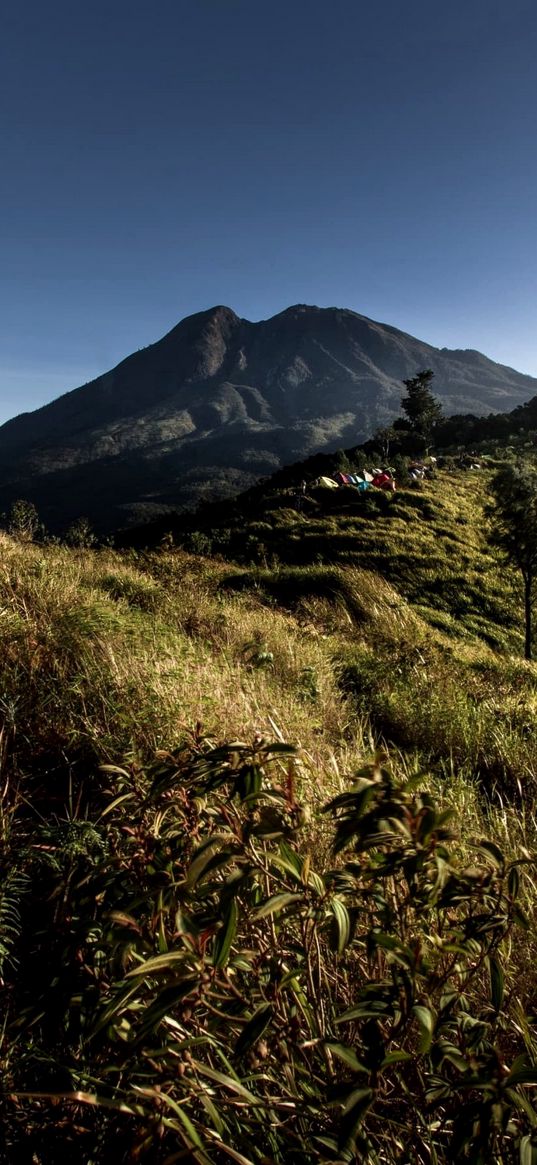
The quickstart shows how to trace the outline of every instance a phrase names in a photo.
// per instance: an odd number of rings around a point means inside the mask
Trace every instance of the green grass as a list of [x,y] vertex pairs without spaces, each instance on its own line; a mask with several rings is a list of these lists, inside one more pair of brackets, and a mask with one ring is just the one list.
[[517,654],[521,647],[520,589],[516,575],[499,560],[486,541],[489,521],[484,512],[488,497],[488,473],[441,472],[436,479],[416,489],[405,489],[388,496],[377,491],[358,496],[350,491],[335,495],[317,492],[306,505],[304,514],[289,507],[286,493],[262,493],[255,497],[255,515],[239,503],[221,519],[225,526],[225,546],[218,547],[219,527],[208,528],[209,539],[227,557],[241,563],[266,565],[272,570],[282,566],[352,566],[376,572],[423,613],[427,608],[453,616],[462,636],[483,636],[498,649]]
[[[211,1165],[231,1159],[218,1149],[218,1135],[249,1161],[342,1160],[307,1138],[339,1125],[342,1109],[323,1092],[331,1061],[314,1041],[341,1041],[336,1008],[350,1005],[365,982],[383,992],[393,971],[382,946],[372,955],[375,936],[390,926],[402,966],[417,942],[434,945],[436,932],[410,900],[387,924],[382,877],[371,900],[360,882],[347,964],[330,948],[335,924],[345,930],[345,915],[328,907],[339,865],[330,848],[337,825],[320,810],[327,800],[376,773],[379,747],[416,830],[431,808],[421,791],[456,814],[457,834],[450,862],[466,863],[465,886],[486,897],[492,884],[473,847],[484,835],[501,845],[506,861],[529,858],[519,903],[531,921],[522,941],[511,939],[512,917],[476,960],[469,945],[472,992],[468,1014],[480,1016],[501,1063],[536,1053],[526,1029],[534,1008],[537,832],[533,809],[537,787],[537,665],[522,661],[518,580],[487,547],[486,476],[440,474],[424,490],[339,502],[298,515],[282,498],[267,497],[254,516],[203,537],[219,547],[219,558],[177,550],[139,554],[32,545],[2,535],[0,581],[1,792],[0,797],[0,958],[6,993],[6,1019],[0,1061],[11,1091],[98,1090],[101,1101],[134,1105],[131,1115],[91,1118],[43,1099],[0,1100],[11,1143],[38,1165],[52,1165],[69,1121],[74,1154],[108,1165],[105,1129],[118,1138],[123,1160],[157,1161],[161,1136],[169,1159],[196,1160],[175,1108],[166,1126],[159,1094],[139,1092],[155,1086],[185,1108],[197,1130],[210,1126]],[[200,1087],[204,1070],[236,1073],[241,1086],[274,1099],[283,1064],[291,1064],[293,1105],[318,1088],[314,1123],[301,1107],[302,1155],[263,1124],[230,1106],[228,1086]],[[294,922],[254,921],[260,898],[250,895],[246,860],[254,863],[265,899],[270,894],[306,894],[310,868],[323,880],[322,910],[312,887]],[[248,849],[258,827],[277,821],[286,804],[285,844],[299,853],[299,889],[285,865],[269,873],[265,853]],[[369,1128],[378,1156],[357,1140],[364,1161],[403,1162],[387,1132],[391,1117],[380,1089]],[[244,1025],[281,999],[264,1041],[254,1041],[245,1064],[235,1052]],[[201,997],[185,1005],[173,966],[210,977],[208,1011]],[[224,838],[210,853],[209,882],[193,894],[189,862],[214,833]],[[163,979],[148,975],[128,1004],[140,960],[174,955]],[[218,781],[218,763],[239,772],[239,757],[251,757],[238,777],[244,809]],[[278,746],[258,790],[251,760],[270,741]],[[491,1016],[490,977],[499,975],[496,958],[506,979],[499,1018]],[[441,1001],[422,972],[411,985],[419,1008],[428,989],[435,1014]],[[376,859],[377,838],[345,874],[352,882]],[[443,1165],[454,1159],[447,1133],[428,1130]],[[511,1114],[510,1151],[522,1159],[522,1117]],[[386,1098],[398,1093],[403,1122],[411,1120],[397,1073],[386,1082]],[[474,918],[474,899],[470,891],[445,917]],[[409,1019],[403,1049],[419,1064],[418,1032]],[[269,978],[284,947],[287,963],[274,997]],[[215,1032],[211,1008],[226,1011],[226,1042]],[[112,1009],[98,1037],[87,1038],[103,1005]],[[226,967],[227,931],[239,962],[230,979]],[[239,887],[240,925],[229,905],[229,887]],[[359,922],[365,899],[375,914],[368,931]],[[399,889],[390,883],[389,897],[408,894],[404,862]],[[489,1139],[489,1160],[501,1165],[503,1150]],[[195,916],[195,950],[181,911]],[[466,1048],[465,1008],[456,1039]],[[437,861],[437,841],[428,839],[430,861]],[[389,844],[398,863],[398,829]],[[450,1130],[454,1110],[447,1108],[443,1128]],[[353,1048],[363,1032],[346,1033]],[[288,986],[292,967],[300,986]],[[316,955],[302,966],[304,949]],[[143,1025],[148,1007],[155,1025]]]

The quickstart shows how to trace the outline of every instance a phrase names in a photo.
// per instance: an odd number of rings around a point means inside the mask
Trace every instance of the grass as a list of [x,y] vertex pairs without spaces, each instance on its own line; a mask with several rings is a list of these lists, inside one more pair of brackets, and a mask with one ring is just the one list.
[[[487,619],[481,630],[494,637],[494,646],[517,654],[522,643],[518,608],[520,600],[518,579],[491,551],[486,540],[489,522],[484,510],[488,499],[488,473],[472,474],[445,471],[419,489],[404,489],[393,495],[375,493],[356,496],[353,492],[333,495],[314,492],[302,514],[289,507],[287,494],[266,492],[255,498],[255,517],[244,504],[220,518],[225,531],[225,552],[220,541],[223,530],[219,527],[209,529],[215,546],[235,561],[265,565],[274,570],[280,566],[354,566],[374,572],[393,585],[412,605],[453,616],[460,636],[480,634],[476,620]],[[205,516],[207,526],[212,518]]]
[[[126,1011],[89,1054],[79,1009],[94,1013],[100,993],[112,1005],[116,990],[131,990],[125,973],[138,959],[178,951],[191,825],[203,816],[209,839],[217,826],[248,846],[257,795],[270,798],[259,819],[272,821],[283,797],[292,815],[304,808],[301,860],[333,884],[332,828],[321,808],[329,797],[346,793],[356,772],[377,772],[372,758],[380,747],[400,787],[427,789],[439,805],[456,810],[456,857],[474,869],[475,842],[486,835],[500,845],[508,862],[537,852],[533,806],[537,784],[537,665],[522,661],[518,581],[486,547],[486,477],[444,474],[421,490],[374,497],[362,509],[353,499],[299,514],[276,497],[266,497],[250,527],[246,519],[220,537],[218,558],[177,549],[143,554],[31,544],[1,534],[0,611],[1,768],[0,857],[5,882],[0,899],[0,958],[6,994],[6,1034],[0,1055],[7,1079],[58,1080],[81,1079],[81,1070],[114,1075],[121,1045],[149,1002],[159,1008],[159,984],[146,985],[132,1014]],[[504,1057],[521,1053],[535,992],[535,877],[532,859],[519,900],[532,925],[521,943],[513,940],[508,924],[487,960],[501,955],[506,997],[499,1046]],[[230,796],[198,791],[174,785],[184,757],[212,756],[213,745],[228,741],[231,757],[262,749],[266,741],[295,746],[292,763],[276,751],[267,785],[250,795],[251,761],[244,771],[245,817],[240,827]],[[144,1050],[135,1089],[157,1082],[166,1090],[185,1049],[175,1050],[165,1073],[155,1051],[158,1027],[140,1036]],[[123,1159],[158,1160],[153,1123],[157,1109],[133,1119]],[[289,938],[289,960],[304,946],[304,937],[278,930],[268,913],[266,927],[242,934],[251,959],[254,940],[268,950]],[[38,1101],[31,1114],[31,1160],[49,1165],[58,1149],[51,1130],[46,1150],[36,1131],[47,1106]],[[30,1000],[44,949],[57,978],[36,1009]],[[329,992],[349,987],[329,956],[318,1014],[330,1011]],[[478,972],[471,1007],[488,1016],[486,979]],[[379,961],[369,964],[361,937],[355,948],[362,978],[376,979]],[[22,1117],[7,1114],[13,1143],[29,1145]],[[171,785],[155,806],[151,799],[165,769]],[[378,1160],[403,1161],[382,1147],[382,1120],[371,1135],[381,1139]],[[268,1004],[263,984],[250,1003],[254,1016]],[[229,1022],[238,1039],[236,994],[230,993]],[[90,1125],[95,1161],[108,1164],[105,1146],[95,1150],[96,1125]],[[216,924],[217,937],[231,925],[229,911]],[[285,1019],[290,1034],[296,1015],[298,997]],[[412,944],[421,924],[415,921],[404,942]],[[180,1004],[170,1014],[171,1027],[184,1015]],[[265,1129],[265,1151],[280,1161]],[[191,909],[203,915],[204,890]],[[238,1125],[232,1143],[245,1151]],[[229,991],[223,971],[216,992]],[[266,1073],[282,1063],[275,1052]],[[406,1047],[416,1050],[411,1026]],[[205,1040],[202,1017],[196,1039]],[[424,801],[416,821],[429,811]]]
[[302,628],[295,617],[279,609],[268,612],[256,594],[225,594],[220,587],[227,570],[206,566],[188,554],[157,556],[138,567],[111,552],[70,551],[60,547],[21,545],[4,536],[2,543],[3,568],[0,577],[4,649],[0,671],[5,729],[9,736],[11,761],[19,769],[49,766],[51,753],[85,766],[134,753],[146,759],[156,750],[179,742],[200,721],[208,734],[242,737],[256,731],[266,734],[281,724],[318,763],[321,750],[347,758],[349,723],[360,740],[360,717],[339,699],[336,676],[322,641]]
[[[359,764],[368,732],[392,746],[419,750],[425,763],[455,763],[489,790],[533,790],[537,771],[532,713],[535,697],[535,670],[515,657],[522,641],[517,615],[518,581],[493,555],[486,544],[486,478],[450,473],[427,485],[427,492],[406,490],[390,498],[375,498],[363,514],[354,498],[321,517],[308,517],[266,501],[275,545],[305,561],[238,568],[233,561],[209,559],[181,551],[141,554],[38,546],[3,537],[0,585],[4,650],[0,673],[5,724],[15,764],[47,767],[52,752],[84,766],[130,753],[145,758],[179,740],[199,721],[211,735],[241,738],[276,726],[311,755],[318,770]],[[311,565],[317,546],[330,547],[331,563]]]

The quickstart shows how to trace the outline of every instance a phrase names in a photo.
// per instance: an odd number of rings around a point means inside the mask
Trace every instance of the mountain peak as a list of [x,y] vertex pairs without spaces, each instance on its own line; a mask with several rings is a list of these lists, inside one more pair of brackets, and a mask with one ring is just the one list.
[[224,305],[218,305],[190,315],[181,320],[163,337],[164,341],[173,336],[178,336],[186,338],[190,341],[197,335],[203,333],[211,328],[228,329],[237,327],[242,321],[232,309]]
[[235,494],[263,475],[317,452],[356,445],[399,414],[403,380],[425,367],[435,370],[434,390],[447,414],[505,412],[537,395],[537,381],[472,353],[442,351],[394,328],[344,308],[297,303],[269,319],[255,323],[239,317],[231,308],[221,303],[181,320],[163,339],[123,360],[115,369],[36,411],[9,422],[0,429],[0,509],[6,509],[17,497],[34,501],[49,528],[58,529],[83,514],[101,529],[113,529],[166,509],[193,505],[202,497]]
[[225,305],[217,305],[209,310],[208,314],[219,320],[225,320],[231,322],[239,322],[239,318],[236,313],[232,309]]
[[188,317],[182,323],[190,320],[208,324],[213,323],[220,327],[236,326],[241,322],[239,317],[232,309],[225,305],[217,305],[206,310]]

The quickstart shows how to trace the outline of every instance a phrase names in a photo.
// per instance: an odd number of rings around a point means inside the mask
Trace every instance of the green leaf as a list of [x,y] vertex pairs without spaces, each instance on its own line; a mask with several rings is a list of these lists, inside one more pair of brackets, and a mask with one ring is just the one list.
[[223,967],[227,962],[230,950],[237,931],[238,915],[238,906],[235,898],[232,898],[229,903],[224,918],[223,926],[216,936],[213,951],[213,957],[212,961],[214,967]]
[[537,1084],[537,1068],[528,1067],[522,1068],[513,1070],[504,1082],[506,1087],[515,1087],[519,1085],[533,1085]]
[[507,1089],[505,1094],[511,1101],[515,1107],[524,1112],[527,1117],[532,1128],[537,1130],[537,1113],[535,1109],[531,1104],[528,1098],[522,1093],[515,1090]]
[[157,994],[150,1006],[143,1011],[143,1021],[136,1037],[138,1041],[159,1024],[163,1020],[168,1018],[176,1004],[197,988],[199,981],[197,976],[190,975],[181,982],[166,987]]
[[134,930],[138,935],[142,934],[142,930],[135,919],[131,916],[121,911],[114,910],[109,913],[108,918],[115,924],[121,927]]
[[520,1165],[536,1165],[537,1159],[537,1148],[532,1143],[532,1135],[527,1135],[521,1138],[519,1154],[520,1152]]
[[287,859],[278,855],[271,855],[269,861],[270,865],[290,876],[293,880],[302,885],[302,868],[299,862],[291,864]]
[[[183,1127],[189,1142],[189,1147],[193,1146],[205,1153],[205,1148],[197,1131],[181,1106],[169,1095],[163,1091],[154,1092],[154,1097],[159,1103],[168,1106],[175,1114]],[[147,1089],[141,1089],[142,1095],[147,1095]],[[133,1086],[136,1092],[138,1087]]]
[[490,979],[491,1000],[495,1011],[499,1012],[502,1006],[504,993],[505,977],[501,965],[495,957],[490,956],[488,960]]
[[[115,810],[119,805],[127,800],[131,800],[134,795],[130,792],[119,795],[113,799],[100,814],[97,820],[99,822],[106,816]],[[119,772],[125,775],[124,770],[116,769],[115,766],[99,766],[106,771],[110,771]]]
[[350,918],[346,907],[339,898],[333,897],[330,902],[330,907],[334,915],[336,921],[338,933],[338,952],[340,955],[348,944],[350,936]]
[[186,879],[189,886],[195,886],[200,880],[214,854],[229,844],[229,835],[212,835],[212,837],[199,848],[187,871]]
[[137,1116],[145,1116],[144,1105],[129,1105],[122,1101],[83,1091],[17,1091],[9,1094],[17,1098],[21,1097],[33,1099],[63,1100],[111,1110]]
[[[199,1100],[207,1113],[219,1138],[221,1138],[225,1132],[225,1124],[217,1108],[209,1095],[208,1090],[204,1090],[199,1096]],[[213,1134],[210,1128],[206,1130],[209,1136]]]
[[505,859],[502,850],[494,843],[486,839],[484,839],[475,844],[473,848],[477,849],[481,853],[489,859],[498,869],[503,870],[505,863]]
[[385,1001],[372,999],[373,1000],[366,1000],[349,1009],[340,1016],[336,1018],[335,1023],[341,1023],[348,1022],[355,1019],[380,1018],[385,1016],[390,1013],[391,1007]]
[[127,973],[126,978],[143,977],[147,975],[156,974],[168,971],[173,971],[178,963],[183,962],[185,957],[184,952],[171,952],[153,957],[143,962]]
[[525,931],[529,930],[530,924],[527,916],[520,906],[516,904],[513,910],[513,917],[514,921],[518,923]]
[[467,1072],[468,1068],[468,1064],[458,1049],[455,1045],[442,1043],[440,1050],[442,1055],[442,1059],[448,1061],[455,1067],[458,1072]]
[[139,990],[139,983],[130,983],[114,996],[97,1018],[96,1022],[89,1036],[90,1039],[110,1023],[110,1021],[118,1018],[127,1005],[129,1001]]
[[520,880],[520,874],[517,866],[513,865],[509,870],[507,882],[509,895],[514,901],[517,897],[519,892]]
[[248,798],[257,798],[262,786],[262,771],[258,765],[250,764],[246,764],[240,770],[235,781],[235,791],[241,800],[245,800]]
[[271,1004],[262,1004],[254,1013],[245,1026],[238,1039],[236,1044],[235,1051],[238,1056],[244,1055],[259,1039],[270,1023],[273,1011]]
[[371,932],[370,939],[372,945],[390,951],[397,949],[401,945],[399,939],[394,936],[378,931],[374,930]]
[[322,877],[315,871],[310,869],[308,879],[308,887],[314,891],[319,897],[323,897],[326,892],[326,886]]
[[367,1073],[368,1069],[359,1061],[353,1049],[343,1044],[335,1042],[327,1042],[325,1046],[330,1052],[344,1063],[355,1072]]
[[411,1061],[413,1058],[410,1053],[399,1050],[390,1053],[385,1057],[380,1066],[381,1070],[395,1063]]
[[435,1018],[430,1009],[422,1005],[414,1005],[412,1010],[418,1021],[421,1033],[419,1044],[419,1052],[423,1054],[428,1052],[431,1046],[434,1032]]
[[357,1131],[373,1099],[373,1093],[371,1089],[359,1089],[352,1092],[347,1099],[340,1124],[340,1131],[338,1145],[340,1149],[352,1146]]
[[300,875],[302,867],[302,858],[286,841],[281,841],[279,848],[280,856],[284,859],[295,872]]
[[277,914],[288,905],[302,900],[305,895],[288,892],[284,892],[272,896],[256,909],[255,913],[255,917],[262,918],[271,914]]
[[196,1062],[196,1070],[199,1074],[204,1076],[225,1087],[233,1093],[248,1101],[250,1105],[258,1107],[263,1105],[263,1101],[255,1096],[249,1091],[237,1080],[204,1064]]

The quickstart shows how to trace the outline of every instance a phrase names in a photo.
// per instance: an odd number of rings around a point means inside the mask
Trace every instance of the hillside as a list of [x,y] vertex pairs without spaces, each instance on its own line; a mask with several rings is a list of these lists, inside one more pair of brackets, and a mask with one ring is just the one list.
[[[230,501],[208,505],[191,515],[175,518],[170,515],[156,523],[133,531],[126,540],[142,547],[170,538],[179,544],[205,554],[214,553],[263,573],[268,585],[275,590],[287,567],[310,569],[312,565],[334,569],[356,567],[377,573],[398,590],[435,626],[442,627],[456,638],[469,632],[487,637],[494,646],[519,650],[519,621],[513,606],[512,582],[508,573],[493,577],[486,533],[488,525],[483,512],[488,499],[489,471],[468,472],[451,467],[437,471],[435,478],[420,486],[408,485],[390,496],[374,488],[364,495],[350,488],[332,492],[316,488],[311,476],[301,509],[297,508],[296,484],[308,467],[307,463],[292,468]],[[326,472],[341,459],[327,457],[321,468]],[[319,468],[317,458],[308,464]]]
[[[239,736],[245,732],[256,707],[271,707],[283,721],[288,698],[256,694],[252,705],[235,703],[237,676],[244,670],[252,683],[273,683],[279,670],[252,668],[248,646],[265,640],[275,662],[271,628],[281,627],[282,644],[296,635],[298,644],[321,647],[318,632],[323,625],[336,636],[327,653],[335,651],[338,634],[353,626],[353,643],[373,642],[382,627],[380,646],[398,639],[402,627],[429,643],[454,668],[456,659],[480,658],[501,672],[522,654],[519,578],[494,555],[487,543],[488,472],[469,474],[444,471],[424,486],[388,495],[376,490],[355,500],[350,489],[326,495],[327,503],[311,500],[309,512],[297,512],[290,493],[255,497],[249,515],[243,506],[226,514],[230,525],[186,534],[198,551],[194,554],[181,549],[146,552],[86,551],[14,541],[4,534],[3,615],[6,647],[4,682],[6,702],[14,701],[27,667],[39,687],[28,683],[24,715],[40,716],[36,693],[43,680],[45,725],[54,699],[59,710],[70,703],[72,666],[85,681],[80,691],[73,679],[74,706],[80,697],[80,722],[66,721],[65,746],[71,733],[90,759],[96,746],[106,760],[132,744],[149,755],[173,729],[179,707],[184,725],[202,720],[210,733],[227,728]],[[109,708],[86,708],[84,684],[92,682],[90,662],[96,651],[101,661],[93,679],[98,686],[114,676]],[[193,661],[201,674],[220,660],[225,671],[234,659],[226,701],[213,676],[193,685],[189,673]],[[23,751],[31,734],[24,716],[12,742]],[[182,688],[175,662],[180,656],[185,674]],[[93,715],[108,725],[106,733],[91,724]],[[299,671],[314,663],[303,658]],[[88,660],[83,644],[88,635]]]
[[101,531],[109,531],[210,497],[235,495],[262,476],[317,451],[358,444],[399,412],[402,379],[425,367],[435,370],[434,388],[447,413],[506,411],[524,403],[537,394],[537,381],[470,351],[439,350],[389,326],[348,310],[297,305],[264,322],[250,323],[223,306],[186,318],[160,341],[132,355],[108,373],[32,413],[15,418],[0,428],[0,506],[5,509],[19,496],[35,502],[49,529],[59,530],[83,514]]
[[5,1022],[1,1047],[0,1161],[54,1165],[65,1154],[100,1165],[191,1160],[203,1165],[310,1165],[310,1161],[397,1165],[426,1162],[523,1160],[535,1121],[531,1100],[537,1050],[532,1026],[535,992],[535,831],[537,666],[520,660],[519,581],[486,546],[487,475],[446,472],[419,489],[372,497],[361,512],[342,499],[324,514],[312,499],[307,514],[266,495],[263,509],[228,526],[226,559],[178,549],[139,553],[36,545],[1,536],[2,844],[0,851],[0,987]]

